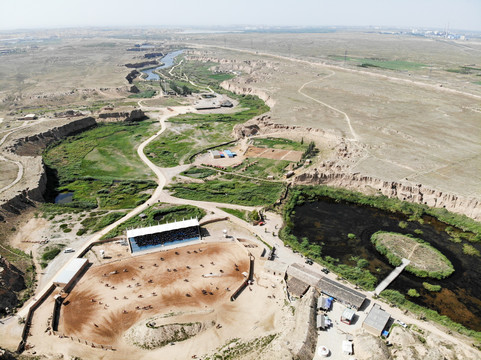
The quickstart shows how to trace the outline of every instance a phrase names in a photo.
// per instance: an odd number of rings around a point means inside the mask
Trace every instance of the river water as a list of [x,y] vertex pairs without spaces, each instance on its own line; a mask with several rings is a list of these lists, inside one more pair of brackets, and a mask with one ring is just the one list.
[[[434,310],[471,329],[481,332],[481,260],[477,257],[464,254],[462,250],[462,243],[457,244],[449,240],[449,236],[444,230],[447,225],[431,217],[424,217],[424,225],[417,222],[407,222],[408,226],[404,229],[399,227],[399,221],[408,221],[403,214],[395,214],[372,208],[345,202],[338,202],[329,198],[323,198],[316,202],[304,204],[295,208],[293,234],[299,238],[306,237],[312,242],[322,244],[322,255],[340,259],[340,263],[355,265],[355,261],[349,260],[354,255],[369,261],[368,270],[381,281],[393,268],[383,256],[379,254],[370,241],[371,235],[379,230],[396,232],[404,234],[411,234],[428,242],[449,258],[455,268],[454,274],[443,280],[417,278],[405,271],[387,288],[400,291],[404,295],[411,288],[417,289],[421,296],[417,298],[407,298],[411,301]],[[423,281],[442,286],[441,292],[426,291],[422,285]],[[356,234],[356,239],[348,239],[348,233]],[[416,228],[423,231],[422,235],[415,233]],[[472,244],[480,251],[480,244]]]
[[155,68],[145,69],[146,70],[141,70],[141,72],[147,75],[146,80],[160,80],[160,79],[159,75],[155,74],[154,71],[171,67],[174,63],[176,57],[183,53],[184,50],[179,50],[166,54],[161,60],[163,64],[162,65]]

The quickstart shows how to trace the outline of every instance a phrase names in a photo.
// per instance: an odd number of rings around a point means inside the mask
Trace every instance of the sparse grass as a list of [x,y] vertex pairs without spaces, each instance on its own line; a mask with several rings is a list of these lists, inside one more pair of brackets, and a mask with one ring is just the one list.
[[388,261],[394,266],[398,266],[402,263],[401,258],[409,258],[412,262],[406,267],[406,271],[410,272],[419,277],[430,277],[440,279],[444,278],[450,275],[454,272],[454,267],[448,258],[428,243],[420,239],[397,233],[378,231],[371,236],[371,241],[379,252],[387,257]]
[[202,360],[229,360],[240,359],[244,356],[250,353],[257,352],[259,355],[263,350],[266,347],[273,341],[277,334],[273,334],[258,338],[257,338],[248,342],[243,342],[238,338],[233,339],[229,341],[224,345],[216,350],[215,354],[203,357]]
[[45,247],[41,256],[41,260],[40,264],[42,268],[43,268],[47,267],[48,263],[56,257],[61,251],[65,246],[64,244],[57,244],[53,245],[49,245]]
[[464,243],[463,246],[463,253],[469,255],[479,257],[481,257],[481,255],[480,251],[470,244]]
[[243,220],[247,222],[249,222],[248,214],[247,211],[243,210],[221,207],[218,209],[220,209]]
[[156,91],[151,89],[152,90],[147,90],[134,94],[127,96],[130,98],[151,98],[156,95]]

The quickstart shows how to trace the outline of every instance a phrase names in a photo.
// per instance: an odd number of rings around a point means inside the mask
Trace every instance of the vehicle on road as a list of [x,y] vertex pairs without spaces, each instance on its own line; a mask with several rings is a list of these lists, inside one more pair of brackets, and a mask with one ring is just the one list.
[[321,271],[326,274],[329,274],[330,271],[328,269],[324,268],[321,270]]
[[306,258],[305,263],[309,265],[313,265],[313,260],[308,258]]
[[67,253],[72,253],[76,251],[72,248],[67,248],[62,252]]

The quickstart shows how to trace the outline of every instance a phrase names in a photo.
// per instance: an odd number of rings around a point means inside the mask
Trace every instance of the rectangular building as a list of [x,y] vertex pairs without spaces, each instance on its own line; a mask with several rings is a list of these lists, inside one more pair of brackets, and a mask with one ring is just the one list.
[[75,258],[70,260],[65,268],[57,277],[53,282],[57,286],[67,288],[77,279],[82,272],[88,265],[88,260],[83,258]]
[[378,304],[374,304],[371,310],[368,314],[362,325],[362,327],[372,334],[380,337],[390,318],[390,314],[383,310]]

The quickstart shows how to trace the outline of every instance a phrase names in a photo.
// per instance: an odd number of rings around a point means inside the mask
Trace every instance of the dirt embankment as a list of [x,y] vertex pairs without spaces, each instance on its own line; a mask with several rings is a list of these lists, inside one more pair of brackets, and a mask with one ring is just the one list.
[[21,271],[12,265],[4,258],[0,257],[0,315],[5,314],[5,310],[7,307],[11,309],[15,308],[18,303],[16,293],[24,289],[25,287],[24,279],[23,279]]
[[21,132],[13,134],[11,139],[6,142],[3,152],[8,158],[21,163],[24,171],[22,179],[16,184],[2,193],[0,200],[0,221],[9,216],[14,215],[18,215],[23,210],[33,205],[33,201],[44,201],[43,196],[46,188],[47,178],[41,155],[44,149],[51,143],[67,136],[83,131],[96,125],[96,121],[92,116],[64,123],[63,125],[49,128],[42,132],[36,133],[35,127],[30,128],[26,133]]
[[456,213],[463,214],[476,220],[481,220],[481,200],[474,198],[470,198],[429,188],[421,184],[404,183],[396,181],[388,181],[352,171],[352,166],[365,154],[366,146],[359,144],[353,144],[327,131],[321,129],[307,128],[300,126],[292,126],[274,123],[268,114],[234,127],[234,134],[239,138],[250,136],[279,133],[279,137],[286,132],[302,134],[305,138],[322,139],[329,142],[331,149],[330,155],[310,170],[296,176],[293,183],[300,185],[327,185],[349,189],[371,195],[376,194],[381,194],[391,198],[397,198],[404,201],[427,205],[431,207],[443,208]]
[[[234,59],[220,59],[206,55],[205,53],[198,51],[194,51],[187,56],[189,60],[205,62],[216,62],[218,65],[212,67],[213,72],[241,72],[245,74],[251,74],[262,68],[272,69],[272,71],[276,71],[276,64],[272,62],[263,61],[247,60],[243,61]],[[241,82],[238,78],[234,78],[228,81],[225,81],[220,84],[223,88],[236,94],[253,95],[257,96],[265,102],[268,106],[273,107],[275,103],[274,99],[266,92],[259,89],[248,86],[247,84],[256,83],[260,82],[257,78],[248,76],[247,80],[243,78]]]
[[476,220],[481,220],[481,203],[478,199],[462,197],[455,194],[447,193],[426,187],[421,184],[412,185],[394,181],[388,181],[356,173],[355,174],[349,173],[337,172],[326,173],[321,169],[313,169],[312,172],[301,174],[294,179],[294,184],[321,184],[344,188],[369,194],[376,193],[384,195],[390,198],[397,198],[404,201],[427,205],[431,207],[443,208],[456,213],[463,214]]

